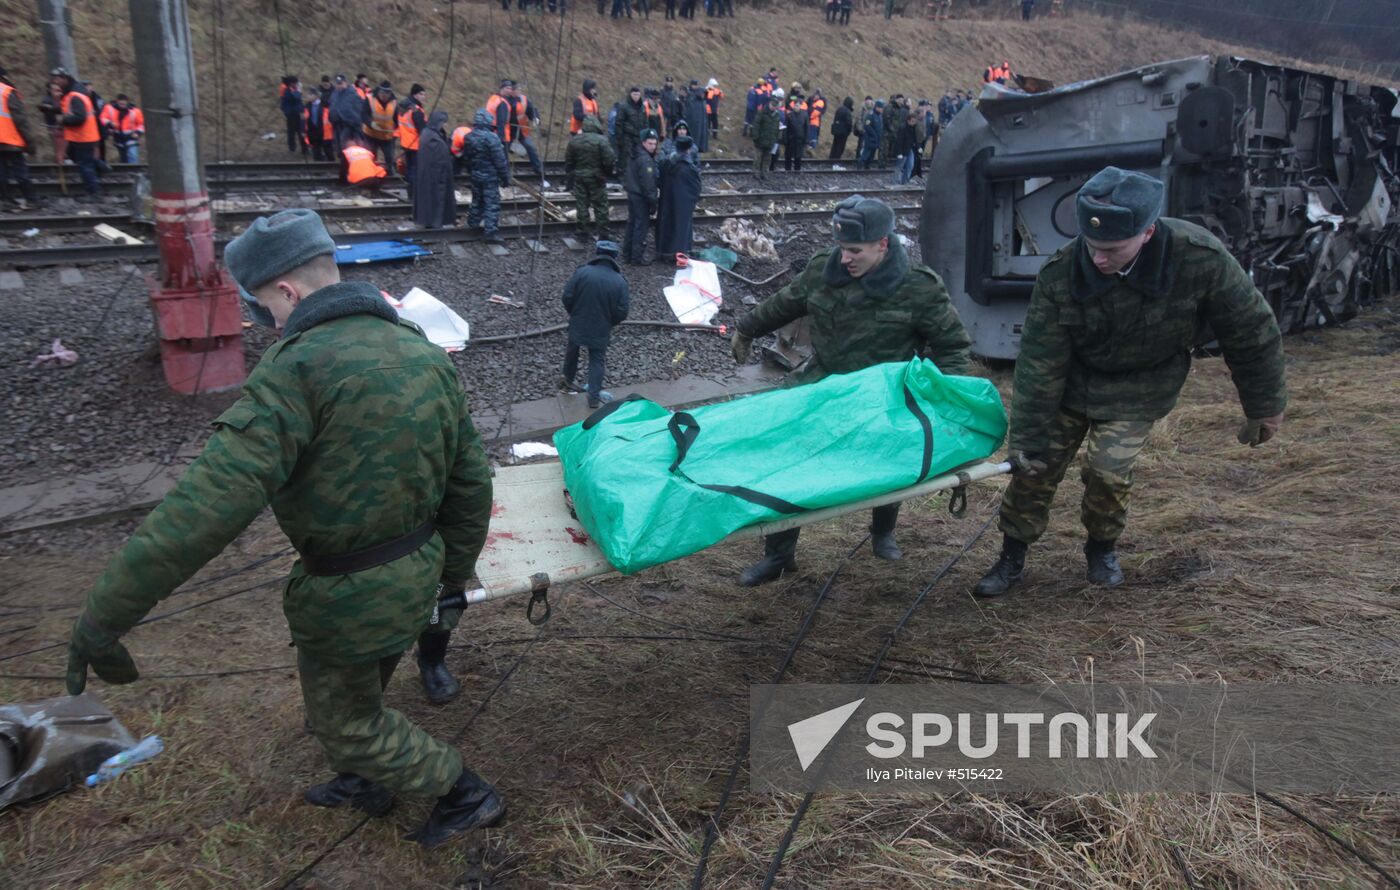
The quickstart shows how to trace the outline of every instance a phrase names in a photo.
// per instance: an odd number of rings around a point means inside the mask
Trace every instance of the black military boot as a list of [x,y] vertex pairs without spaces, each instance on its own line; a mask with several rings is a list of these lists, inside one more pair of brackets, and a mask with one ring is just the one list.
[[1086,575],[1087,580],[1094,584],[1110,587],[1119,586],[1125,579],[1118,561],[1115,540],[1101,541],[1089,539],[1084,547],[1087,566]]
[[461,692],[461,686],[444,663],[451,631],[442,632],[426,631],[419,636],[417,661],[424,688],[430,703],[440,705],[451,701]]
[[765,556],[744,570],[739,579],[740,586],[751,587],[758,586],[776,580],[786,571],[796,570],[795,549],[800,530],[792,529],[764,537]]
[[997,561],[979,581],[973,590],[974,597],[989,598],[1001,596],[1007,593],[1011,587],[1020,582],[1023,576],[1025,558],[1028,547],[1026,543],[1005,535],[1001,553]]
[[375,817],[386,815],[393,808],[394,798],[392,792],[384,786],[370,781],[352,773],[338,773],[333,780],[308,787],[303,796],[308,803],[322,807],[333,808],[349,803],[352,807]]
[[423,826],[403,836],[405,840],[416,841],[425,847],[434,847],[456,835],[476,827],[489,827],[499,822],[505,813],[505,805],[497,790],[469,769],[464,768],[462,773],[447,794],[440,797]]
[[903,555],[894,538],[894,533],[900,505],[898,503],[875,508],[872,512],[872,521],[870,529],[872,549],[875,556],[888,561],[900,561]]

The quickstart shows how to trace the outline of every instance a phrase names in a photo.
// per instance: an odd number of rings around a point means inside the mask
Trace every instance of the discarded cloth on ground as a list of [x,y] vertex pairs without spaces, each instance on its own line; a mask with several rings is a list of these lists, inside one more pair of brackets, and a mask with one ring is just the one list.
[[981,378],[943,375],[930,360],[916,358],[908,363],[887,363],[813,383],[677,413],[632,395],[555,434],[567,487],[580,520],[615,568],[627,574],[699,551],[745,526],[857,501],[912,486],[961,465],[987,457],[1001,445],[1008,425],[1002,402],[992,382]]
[[722,304],[722,294],[717,266],[713,263],[688,258],[686,265],[678,269],[671,285],[663,288],[663,294],[678,321],[688,324],[710,324]]
[[385,299],[396,309],[400,316],[418,325],[430,341],[450,352],[462,350],[469,337],[469,323],[452,309],[430,294],[414,286],[403,298],[397,300],[384,293]]

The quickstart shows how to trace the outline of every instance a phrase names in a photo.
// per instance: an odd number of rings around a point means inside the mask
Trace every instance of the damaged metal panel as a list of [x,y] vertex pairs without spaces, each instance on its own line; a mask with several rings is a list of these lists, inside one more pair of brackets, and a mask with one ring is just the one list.
[[1395,209],[1400,193],[1400,122],[1395,91],[1236,57],[1200,56],[1152,65],[1035,94],[989,85],[976,106],[958,115],[942,136],[930,166],[921,229],[922,259],[943,277],[980,356],[1014,359],[1035,274],[1045,259],[1075,235],[1074,194],[1089,176],[1110,164],[1155,175],[1167,182],[1167,214],[1197,223],[1216,233],[1249,272],[1287,331],[1345,321],[1363,304],[1400,286],[1400,230]]

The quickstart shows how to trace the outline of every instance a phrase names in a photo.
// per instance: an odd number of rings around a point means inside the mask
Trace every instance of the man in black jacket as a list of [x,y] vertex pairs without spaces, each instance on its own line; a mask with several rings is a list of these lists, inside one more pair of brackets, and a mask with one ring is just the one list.
[[613,241],[597,241],[595,257],[576,270],[566,284],[562,297],[563,304],[569,315],[568,340],[562,371],[561,390],[579,392],[574,380],[578,370],[580,348],[588,349],[587,395],[589,408],[596,408],[613,397],[602,389],[606,354],[612,329],[626,319],[630,308],[630,297],[628,285],[617,263],[619,248]]
[[853,97],[847,96],[836,110],[831,130],[833,139],[828,159],[837,160],[842,158],[847,140],[853,130],[854,104]]
[[623,179],[628,198],[628,222],[622,250],[623,260],[631,265],[649,265],[645,258],[645,245],[651,217],[657,212],[659,200],[656,153],[658,145],[658,134],[652,128],[641,131],[639,144],[625,170]]

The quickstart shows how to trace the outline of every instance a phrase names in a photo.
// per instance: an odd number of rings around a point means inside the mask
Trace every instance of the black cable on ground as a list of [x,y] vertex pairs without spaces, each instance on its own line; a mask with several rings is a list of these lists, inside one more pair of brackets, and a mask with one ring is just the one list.
[[[727,805],[737,783],[739,774],[749,752],[749,734],[745,733],[742,738],[715,811],[707,822],[706,833],[692,882],[692,890],[700,890],[704,880],[708,857],[717,838]],[[870,539],[867,533],[837,565],[815,595],[775,673],[771,684],[775,685],[781,682],[792,662],[797,650],[810,630],[816,615],[840,572],[855,554]]]
[[[900,632],[936,584],[945,577],[982,537],[996,519],[999,511],[994,509],[980,527],[938,571],[916,595],[902,615],[886,635],[878,652],[867,673],[862,689],[869,687],[877,675],[888,652],[894,645]],[[792,840],[812,801],[814,794],[808,791],[795,813],[772,859],[762,886],[763,890],[769,890],[773,885]],[[825,771],[829,759],[823,758],[817,774],[818,782]]]

